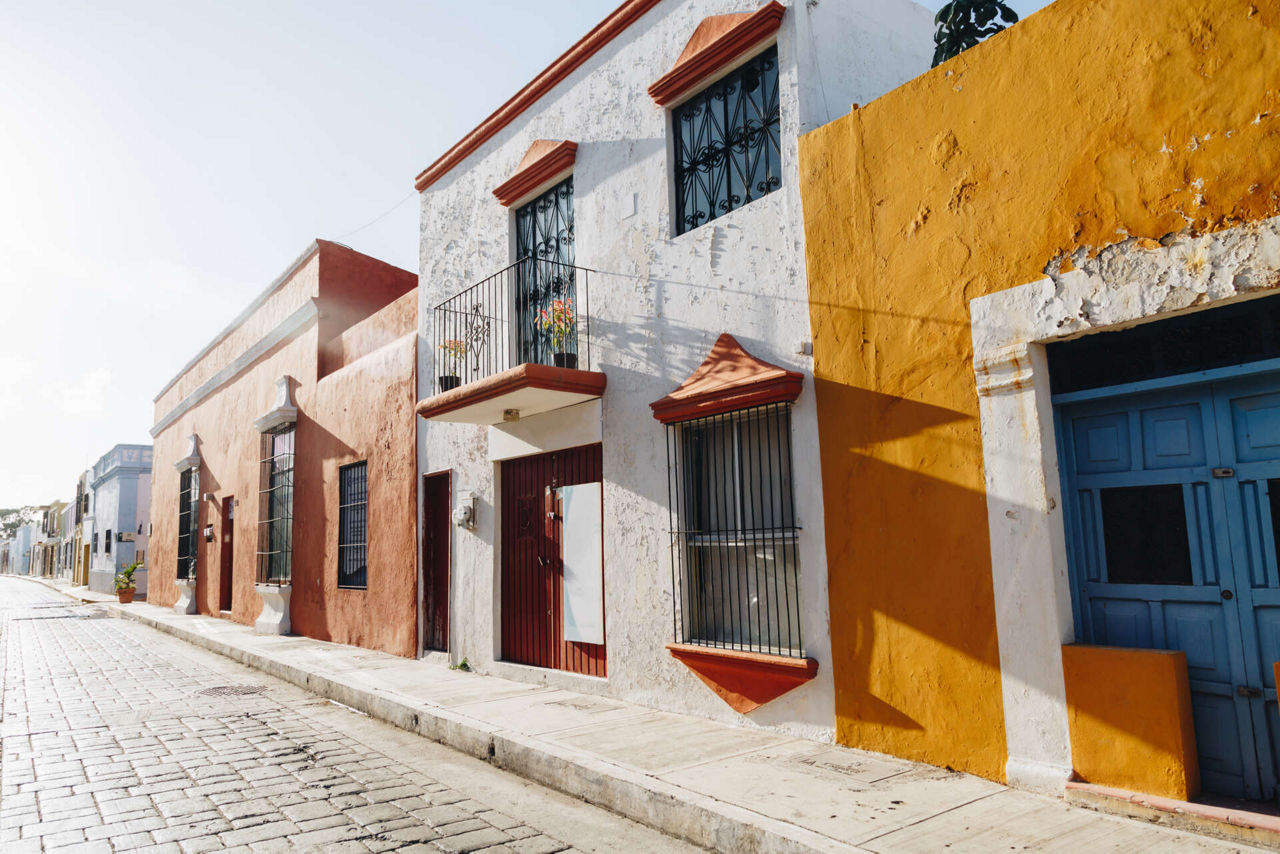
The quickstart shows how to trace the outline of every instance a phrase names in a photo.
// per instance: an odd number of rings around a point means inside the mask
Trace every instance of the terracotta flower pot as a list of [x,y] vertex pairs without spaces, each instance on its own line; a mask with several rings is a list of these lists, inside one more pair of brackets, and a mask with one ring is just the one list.
[[127,589],[117,590],[118,601],[122,604],[132,603],[137,588],[129,588]]

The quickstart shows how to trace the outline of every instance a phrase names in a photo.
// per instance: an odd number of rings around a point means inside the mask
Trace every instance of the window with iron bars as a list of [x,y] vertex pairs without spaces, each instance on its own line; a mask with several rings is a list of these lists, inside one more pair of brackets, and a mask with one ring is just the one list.
[[780,188],[781,184],[780,113],[777,49],[775,45],[672,110],[675,170],[675,233],[682,234]]
[[290,425],[273,432],[262,434],[259,503],[258,570],[257,583],[282,585],[291,583],[293,484],[295,437],[294,427]]
[[790,405],[780,402],[668,425],[675,637],[683,643],[795,657],[804,657],[800,620],[798,530],[795,520],[791,460]]
[[[177,562],[177,579],[194,579],[196,574],[196,556],[197,542],[199,481],[198,470],[188,469],[182,472],[180,477]],[[96,533],[94,534],[96,550]]]
[[367,587],[367,463],[363,461],[341,467],[339,471],[339,509],[338,586],[344,588],[355,588],[362,589]]

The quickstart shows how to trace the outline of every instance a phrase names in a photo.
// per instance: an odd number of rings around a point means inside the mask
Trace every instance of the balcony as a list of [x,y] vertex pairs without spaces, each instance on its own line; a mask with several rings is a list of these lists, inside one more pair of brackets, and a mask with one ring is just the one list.
[[417,414],[428,420],[480,424],[499,424],[554,410],[602,396],[606,382],[604,374],[592,370],[588,270],[537,258],[525,258],[438,305],[433,312],[434,377],[435,393],[417,404]]

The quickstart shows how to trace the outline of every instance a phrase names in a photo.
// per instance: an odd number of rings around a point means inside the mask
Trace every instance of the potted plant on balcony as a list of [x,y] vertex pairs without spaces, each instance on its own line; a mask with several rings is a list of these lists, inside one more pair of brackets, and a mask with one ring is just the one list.
[[537,327],[549,337],[554,357],[555,367],[577,369],[577,352],[566,352],[565,347],[576,328],[576,317],[572,299],[554,299],[548,308],[540,310],[536,319]]
[[466,354],[466,342],[460,339],[447,339],[438,345],[442,358],[441,370],[445,372],[438,377],[440,389],[443,393],[456,388],[460,385],[460,366]]
[[117,572],[114,581],[114,585],[118,600],[122,604],[127,604],[133,601],[136,588],[134,577],[135,572],[142,562],[135,561]]

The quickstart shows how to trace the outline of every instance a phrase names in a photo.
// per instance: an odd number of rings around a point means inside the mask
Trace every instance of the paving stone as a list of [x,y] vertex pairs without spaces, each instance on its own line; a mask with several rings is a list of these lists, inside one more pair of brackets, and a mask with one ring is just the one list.
[[[368,748],[357,734],[369,719],[344,712],[346,724],[335,726],[331,703],[130,621],[26,620],[15,631],[11,619],[36,602],[47,613],[69,615],[81,609],[30,583],[0,578],[0,662],[0,691],[5,715],[0,724],[0,847],[3,854],[59,850],[258,854],[298,850],[360,852],[394,850],[469,852],[492,848],[491,854],[555,851],[566,847],[554,839],[465,794],[395,756]],[[198,691],[223,684],[270,684],[266,693],[236,697],[196,696]]]
[[487,827],[454,836],[446,837],[435,840],[433,844],[445,851],[460,854],[465,854],[508,842],[510,838],[496,828]]

